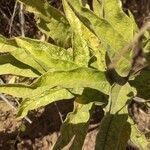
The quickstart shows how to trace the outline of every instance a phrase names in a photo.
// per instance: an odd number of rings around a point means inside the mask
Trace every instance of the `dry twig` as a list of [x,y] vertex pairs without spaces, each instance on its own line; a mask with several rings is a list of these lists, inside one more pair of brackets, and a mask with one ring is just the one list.
[[23,3],[20,3],[20,11],[19,15],[21,28],[21,34],[24,38],[25,35],[25,33],[24,29],[25,23],[24,12],[24,8]]
[[[17,111],[17,108],[11,104],[7,98],[2,94],[0,92],[0,98],[5,102],[13,109],[16,111]],[[31,124],[32,124],[32,121],[27,117],[24,118],[24,119]],[[4,85],[3,80],[1,80],[1,81]],[[20,105],[18,101],[17,100],[18,105]],[[1,79],[1,78],[0,77],[0,79]]]
[[[0,7],[0,12],[4,18],[8,21],[9,24],[11,21],[3,11]],[[19,35],[20,34],[16,28],[14,28],[14,31]]]
[[10,20],[9,33],[11,37],[11,35],[12,27],[15,15],[17,7],[18,2],[16,0],[14,7],[13,13],[11,18]]

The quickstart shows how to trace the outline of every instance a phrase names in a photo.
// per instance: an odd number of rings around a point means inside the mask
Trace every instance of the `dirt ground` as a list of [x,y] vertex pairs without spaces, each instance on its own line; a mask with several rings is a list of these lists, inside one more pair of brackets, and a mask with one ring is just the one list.
[[[30,113],[29,117],[32,121],[32,124],[30,124],[26,121],[18,121],[15,116],[15,111],[4,102],[0,100],[0,148],[4,150],[16,150],[14,149],[23,150],[47,150],[53,146],[53,145],[56,141],[60,133],[61,120],[58,111],[57,107],[53,104],[51,104],[47,106],[46,107]],[[90,150],[94,149],[95,143],[96,134],[98,133],[98,126],[101,119],[103,115],[103,112],[101,108],[97,107],[95,110],[95,112],[91,121],[91,124],[89,128],[89,132],[86,138],[84,145],[84,150]],[[65,119],[67,113],[72,111],[73,107],[73,100],[67,100],[69,101],[58,102],[57,105],[62,115],[63,119]],[[24,132],[24,128],[26,128],[25,130]]]
[[[45,150],[52,146],[56,141],[57,137],[58,137],[61,123],[60,117],[57,110],[56,106],[53,104],[49,105],[45,108],[39,110],[30,114],[29,117],[32,121],[32,124],[30,124],[26,121],[20,121],[16,120],[15,113],[16,112],[5,103],[1,101],[0,102],[0,146],[3,150],[6,149],[6,150],[13,149],[18,149],[22,150],[23,149],[41,149]],[[72,110],[71,102],[72,104],[71,100],[66,102],[60,103],[61,107],[61,110],[62,114],[68,114],[66,113]],[[24,127],[25,129],[26,127],[25,131],[22,131]]]
[[[60,133],[60,127],[62,123],[58,111],[59,107],[59,112],[61,112],[62,118],[65,119],[67,113],[73,111],[73,100],[62,101],[57,103],[57,109],[56,105],[52,104],[49,105],[44,108],[41,108],[35,111],[30,112],[28,117],[32,120],[32,124],[30,124],[25,120],[20,121],[16,119],[15,114],[16,116],[16,111],[10,107],[10,106],[0,99],[0,149],[3,150],[46,150],[50,149],[57,139]],[[11,32],[9,34],[10,23],[10,19],[12,15],[15,3],[15,0],[0,0],[0,34],[1,34],[7,37],[17,36],[21,34],[20,28],[20,24],[18,16],[18,7],[15,17]],[[140,28],[144,23],[150,16],[150,0],[123,0],[124,11],[127,12],[127,9],[130,9],[134,15]],[[129,108],[129,112],[131,116],[137,125],[140,130],[144,133],[149,141],[150,133],[150,110],[136,103],[132,103]],[[99,107],[97,107],[94,112],[91,122],[90,128],[84,143],[83,150],[94,150],[96,134],[98,133],[98,126],[103,115],[103,110]],[[38,30],[35,24],[35,20],[33,15],[26,12],[25,15],[25,33],[27,37],[40,38],[41,34]],[[135,146],[129,143],[126,149],[129,150],[138,150]],[[53,0],[52,5],[60,8],[60,3]],[[3,77],[5,83],[9,78],[7,77]],[[10,101],[14,102],[13,98],[10,98]]]

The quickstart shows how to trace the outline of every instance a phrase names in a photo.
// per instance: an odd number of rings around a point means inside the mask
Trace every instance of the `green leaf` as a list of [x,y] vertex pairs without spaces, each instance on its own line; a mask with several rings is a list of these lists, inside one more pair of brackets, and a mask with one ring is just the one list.
[[53,89],[51,89],[46,91],[37,97],[33,96],[35,97],[30,97],[22,101],[21,106],[20,105],[19,110],[17,116],[21,118],[25,117],[27,115],[28,111],[36,109],[42,106],[45,106],[51,103],[59,100],[70,99],[74,97],[69,91],[65,89],[55,88]]
[[80,66],[86,66],[84,67],[88,66],[89,58],[90,60],[89,53],[89,49],[87,43],[82,37],[80,34],[76,34],[76,32],[73,36],[73,44],[74,58],[74,62]]
[[74,69],[78,67],[78,65],[77,65],[73,62],[73,58],[70,52],[65,49],[62,48],[51,44],[50,43],[42,42],[38,40],[34,40],[27,38],[16,38],[16,41],[19,46],[23,48],[39,63],[46,71],[50,70],[52,71],[59,70],[69,70]]
[[66,88],[83,88],[87,87],[95,89],[100,91],[103,93],[108,94],[108,93],[110,89],[110,85],[107,80],[105,76],[104,72],[101,72],[93,69],[85,68],[79,68],[69,71],[63,71],[49,72],[42,76],[38,81],[38,82],[33,85],[35,87],[40,85],[41,86],[45,86],[49,85],[52,87],[56,86],[60,86]]
[[149,53],[150,51],[150,31],[146,31],[143,38],[143,50],[145,53]]
[[67,18],[74,33],[73,35],[72,44],[73,50],[74,54],[73,52],[74,61],[75,63],[80,65],[81,66],[88,66],[89,58],[90,60],[89,54],[89,50],[87,42],[83,37],[83,29],[82,31],[83,26],[78,18],[74,15],[72,11],[69,7],[66,1],[64,0],[63,1],[63,5],[65,12]]
[[17,97],[30,97],[33,93],[35,96],[36,92],[38,94],[47,90],[54,87],[60,87],[65,88],[78,89],[87,87],[92,88],[98,90],[103,93],[108,94],[110,89],[110,85],[107,80],[104,73],[96,70],[85,68],[80,68],[69,71],[64,71],[48,72],[40,77],[36,82],[29,86],[28,85],[18,84],[14,84],[0,85],[0,91],[1,93],[5,93],[16,96]]
[[110,95],[109,104],[107,107],[110,109],[107,109],[108,113],[106,115],[103,119],[100,126],[100,130],[97,136],[96,149],[97,150],[101,150],[101,149],[105,150],[109,150],[111,144],[111,149],[116,150],[125,149],[126,144],[128,140],[130,137],[131,128],[129,123],[127,122],[128,118],[127,104],[127,100],[131,98],[131,96],[133,96],[135,91],[134,90],[127,82],[126,84],[121,86],[121,85],[116,84],[113,86]]
[[[51,71],[58,70],[69,70],[74,69],[78,67],[73,61],[73,57],[71,53],[65,49],[56,46],[45,42],[43,42],[36,40],[32,40],[28,38],[16,38],[12,40],[8,40],[4,38],[3,37],[3,42],[5,39],[4,45],[0,50],[0,51],[5,52],[9,52],[18,60],[30,66],[42,74],[47,71],[51,69]],[[11,47],[13,47],[13,52],[11,48]],[[3,47],[6,48],[8,49],[3,49]],[[14,43],[16,44],[13,45],[13,42]]]
[[[97,60],[98,68],[99,70],[104,71],[106,70],[105,57],[106,50],[102,47],[102,45],[96,36],[84,25],[76,15],[75,13],[68,4],[65,0],[63,2],[63,4],[66,16],[70,24],[72,29],[75,33],[76,35],[80,36],[78,40],[79,42],[79,40],[84,42],[83,46],[80,44],[81,46],[79,47],[83,47],[85,48],[81,51],[81,48],[77,51],[78,54],[80,50],[82,53],[83,56],[85,52],[85,56],[89,55],[87,51],[87,49],[84,45],[87,43],[88,45],[91,49],[92,53],[96,56]],[[76,48],[75,50],[77,50]],[[88,58],[87,59],[88,61]]]
[[81,150],[83,145],[86,134],[87,133],[90,116],[90,111],[91,113],[93,103],[88,103],[83,105],[78,103],[75,103],[74,110],[72,113],[68,114],[67,118],[63,124],[61,128],[61,135],[58,139],[53,149],[56,150],[60,149],[64,149]]
[[[46,20],[40,19],[37,22],[37,26],[39,29],[40,30],[53,40],[53,42],[57,45],[65,48],[69,48],[71,45],[71,38],[72,32],[69,26],[70,25],[62,25],[61,23],[54,20],[52,20],[49,22],[44,21]],[[62,33],[63,31],[63,35]]]
[[124,85],[115,84],[112,88],[111,91],[111,95],[109,101],[110,105],[108,106],[109,108],[109,110],[111,114],[115,114],[117,113],[122,114],[127,113],[126,104],[127,106],[127,100],[131,99],[136,93],[136,90],[132,87],[128,84],[130,83],[127,83]]
[[128,14],[133,24],[134,30],[134,34],[139,31],[138,25],[136,23],[134,16],[130,10],[128,10]]
[[0,75],[5,74],[10,74],[22,76],[29,77],[39,77],[40,74],[35,70],[29,66],[24,64],[21,62],[17,60],[12,56],[9,54],[5,54],[0,55]]
[[39,63],[36,61],[34,59],[28,52],[27,54],[27,51],[22,48],[19,47],[16,42],[15,39],[6,39],[5,37],[1,36],[0,37],[0,52],[2,53],[6,53],[8,52],[19,61],[27,65],[32,67],[32,68],[36,70],[40,73],[41,73],[41,74],[45,72]]
[[35,54],[37,50],[37,54],[38,52],[39,54],[43,52],[41,51],[45,52],[45,54],[49,55],[46,57],[51,57],[53,58],[67,60],[71,61],[73,60],[72,55],[70,52],[63,48],[46,42],[41,42],[43,41],[28,38],[24,38],[18,37],[20,38],[15,38],[16,42],[19,46],[20,47],[24,48],[30,52],[32,53],[32,50]]
[[118,114],[114,115],[110,114],[108,114],[102,119],[101,123],[98,135],[97,134],[95,150],[110,150],[110,146],[112,150],[124,150],[126,146],[127,142],[130,138],[130,134],[131,130],[130,124],[127,121],[128,116],[127,114],[123,114],[119,115]]
[[144,48],[144,51],[147,52],[147,51],[150,52],[150,39],[148,41],[147,39],[147,43],[146,41]]
[[[70,5],[72,9],[78,17],[83,23],[86,27],[90,29],[100,40],[102,42],[103,46],[107,51],[109,55],[111,60],[113,60],[114,56],[121,52],[122,50],[128,42],[124,40],[124,37],[114,29],[112,25],[106,20],[102,18],[100,18],[91,11],[89,9],[81,7],[79,1],[68,0]],[[127,76],[131,67],[131,64],[132,54],[129,52],[124,55],[120,56],[119,60],[116,63],[116,71],[122,76]]]
[[41,65],[29,52],[22,48],[17,48],[15,51],[11,52],[11,55],[21,62],[29,66],[30,66],[42,74],[46,72],[46,71]]
[[105,0],[93,0],[93,10],[96,15],[102,18],[104,17],[104,2],[103,1]]
[[0,36],[0,53],[12,52],[12,51],[16,50],[16,47],[18,47],[17,44],[14,39],[8,39],[1,35]]
[[119,0],[106,0],[102,3],[104,3],[104,8],[105,18],[113,27],[116,31],[122,35],[125,40],[126,41],[130,42],[133,38],[134,28],[133,20],[123,12],[122,7],[121,1]]
[[28,97],[26,96],[33,92],[34,88],[33,90],[30,86],[23,84],[1,84],[0,87],[0,93],[4,93],[9,94],[15,97],[26,98]]
[[42,18],[48,22],[52,21],[51,20],[51,19],[55,19],[56,21],[65,22],[63,23],[68,23],[64,15],[57,9],[49,5],[49,3],[45,0],[35,0],[37,1],[31,0],[18,0],[21,2],[25,4],[26,6],[26,8],[28,11],[38,15],[38,16]]
[[[26,8],[28,11],[33,13],[40,18],[39,22],[38,23],[39,29],[40,29],[54,40],[56,44],[60,45],[61,46],[68,47],[69,42],[70,42],[71,33],[70,27],[67,20],[63,14],[55,8],[49,5],[47,1],[43,0],[18,0],[26,5]],[[63,35],[62,33],[63,31]]]
[[102,18],[100,18],[91,11],[89,9],[81,7],[79,2],[78,1],[68,0],[69,3],[72,9],[77,16],[84,25],[88,28],[103,42],[105,41],[111,48],[112,46],[113,51],[117,52],[121,49],[122,49],[125,44],[127,43],[119,33],[117,32],[116,31],[109,22]]

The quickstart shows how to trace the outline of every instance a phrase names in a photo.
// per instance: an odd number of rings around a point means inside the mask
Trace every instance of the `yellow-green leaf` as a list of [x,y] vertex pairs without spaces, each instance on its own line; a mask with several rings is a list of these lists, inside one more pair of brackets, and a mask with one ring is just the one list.
[[[68,47],[70,41],[71,35],[70,31],[71,33],[70,27],[67,20],[64,15],[60,11],[53,7],[49,5],[49,3],[45,0],[18,0],[26,5],[26,9],[30,12],[34,13],[36,16],[40,18],[39,22],[37,23],[39,28],[40,29],[49,36],[53,39],[56,44],[61,46]],[[63,31],[63,35],[62,33]]]
[[68,90],[64,89],[60,89],[54,88],[55,89],[51,89],[46,91],[37,97],[32,97],[32,96],[22,101],[21,106],[20,105],[19,110],[17,116],[21,118],[25,117],[27,115],[28,111],[36,109],[40,107],[45,106],[51,103],[59,100],[70,99],[74,97]]
[[16,96],[17,97],[22,97],[27,98],[31,96],[33,94],[35,95],[36,93],[39,94],[51,88],[56,87],[61,87],[65,88],[78,89],[87,87],[95,89],[103,93],[108,94],[110,89],[110,85],[106,78],[104,73],[93,69],[83,68],[79,68],[69,71],[64,71],[48,72],[40,77],[37,81],[29,86],[29,85],[18,84],[14,84],[0,85],[0,91],[1,93],[5,93]]
[[0,36],[0,52],[3,53],[8,53],[8,52],[15,58],[19,61],[31,67],[41,73],[41,74],[45,72],[45,71],[37,61],[35,61],[33,57],[28,53],[27,52],[26,50],[18,46],[15,40],[16,39],[8,39],[2,36]]
[[55,150],[62,149],[68,149],[77,150],[75,149],[81,150],[83,145],[86,134],[87,133],[90,116],[90,112],[92,108],[93,103],[88,103],[83,105],[78,103],[75,103],[74,110],[72,113],[68,114],[67,118],[63,124],[61,128],[61,135],[58,139],[53,149]]
[[[104,71],[106,70],[106,66],[105,59],[106,49],[104,49],[103,45],[102,45],[100,40],[85,26],[80,19],[80,18],[77,17],[75,13],[71,8],[71,6],[69,6],[66,0],[63,0],[63,4],[66,16],[70,24],[72,29],[75,33],[75,34],[81,36],[79,37],[85,44],[87,43],[90,48],[92,53],[96,56],[97,60],[98,68],[99,70]],[[88,53],[87,52],[87,48],[85,47],[82,51],[82,52],[86,52],[85,56],[86,54],[86,57]]]
[[[107,50],[108,53],[111,60],[113,60],[115,55],[120,54],[122,50],[128,43],[121,34],[117,32],[112,25],[108,21],[103,18],[101,18],[94,14],[93,12],[86,8],[80,6],[79,0],[75,1],[71,0],[67,0],[70,6],[76,15],[84,25],[96,35],[102,43],[103,48]],[[132,54],[129,50],[129,52],[124,54],[119,57],[117,62],[116,63],[115,68],[118,73],[122,76],[127,76],[129,72],[131,67]]]
[[134,90],[127,82],[125,85],[121,85],[115,84],[112,88],[110,94],[109,103],[106,115],[103,119],[100,126],[99,132],[97,136],[96,145],[96,150],[109,150],[111,144],[111,149],[116,150],[120,150],[125,149],[128,139],[129,141],[131,129],[130,124],[128,121],[127,100],[134,96]]
[[114,150],[124,150],[126,147],[127,142],[130,138],[130,134],[131,130],[130,124],[127,121],[128,115],[126,114],[120,114],[122,115],[116,114],[114,115],[110,114],[106,114],[106,116],[102,119],[101,124],[99,130],[100,130],[96,138],[96,143],[95,150],[110,150],[110,148]]
[[93,10],[96,15],[103,18],[104,16],[104,0],[93,0]]
[[46,71],[51,70],[53,71],[58,70],[69,70],[74,69],[78,67],[73,61],[73,57],[70,52],[65,49],[49,43],[38,41],[40,40],[34,40],[27,38],[16,38],[16,41],[19,46],[27,51]]
[[131,41],[133,37],[134,29],[134,25],[132,19],[124,13],[122,9],[122,5],[121,0],[104,0],[103,2],[104,6],[104,10],[105,18],[109,23],[111,23],[113,27],[116,31],[122,35],[125,40],[126,41],[131,42]]
[[33,77],[39,77],[40,75],[40,73],[39,73],[35,70],[29,66],[24,64],[16,59],[12,56],[9,54],[1,54],[0,57],[0,75],[8,74],[19,75],[17,76]]

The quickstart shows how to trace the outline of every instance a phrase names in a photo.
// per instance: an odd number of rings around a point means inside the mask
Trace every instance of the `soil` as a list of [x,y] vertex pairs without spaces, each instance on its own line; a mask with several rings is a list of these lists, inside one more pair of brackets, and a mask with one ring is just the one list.
[[[51,148],[56,141],[60,133],[60,127],[62,123],[61,121],[60,114],[58,113],[58,107],[63,119],[64,120],[68,112],[71,112],[73,109],[73,100],[70,100],[57,102],[57,107],[52,103],[45,107],[31,112],[28,116],[32,121],[32,125],[25,120],[20,121],[16,119],[16,111],[7,104],[0,99],[0,149],[5,150],[47,150]],[[10,21],[13,12],[15,1],[13,0],[0,0],[0,34],[4,35],[5,37],[9,37],[21,35],[20,27],[20,23],[18,15],[19,7],[16,8],[16,13],[12,27],[11,33],[9,33]],[[123,2],[124,10],[126,13],[129,8],[134,15],[134,16],[140,28],[148,18],[150,18],[150,0],[122,0]],[[139,130],[141,130],[146,136],[148,139],[150,136],[150,110],[144,107],[143,105],[133,102],[129,108],[129,112],[131,116],[135,122],[138,126]],[[98,133],[98,126],[104,114],[103,110],[99,106],[95,110],[89,127],[89,131],[86,137],[84,145],[82,150],[94,150],[96,134]],[[35,20],[34,15],[29,13],[25,12],[25,36],[33,38],[40,38],[41,34],[38,30],[35,24]],[[61,6],[60,1],[55,1],[50,1],[52,5],[62,10]],[[136,146],[129,142],[126,149],[129,150],[137,150]],[[5,76],[1,78],[5,81],[3,82],[8,82],[10,76]],[[10,97],[10,101],[16,106],[14,99]]]
[[[16,150],[14,149],[23,150],[47,150],[51,148],[55,143],[57,139],[60,134],[60,127],[62,123],[58,111],[57,107],[53,104],[51,104],[47,106],[36,111],[30,113],[28,117],[32,120],[32,124],[30,124],[26,121],[19,121],[17,120],[15,115],[16,115],[15,111],[4,102],[0,99],[0,148],[4,150]],[[87,134],[83,149],[86,150],[94,150],[96,135],[98,133],[98,129],[99,123],[102,118],[104,114],[101,108],[100,107],[96,107],[95,112],[92,117],[90,126],[89,127],[89,133]],[[67,113],[72,111],[73,109],[73,100],[62,101],[57,103],[57,105],[59,109],[59,111],[62,115],[63,121],[65,118]]]
[[[0,101],[0,147],[4,150],[17,149],[21,150],[28,149],[39,149],[46,150],[52,146],[56,141],[58,137],[60,129],[61,123],[62,125],[61,120],[57,109],[55,105],[51,104],[47,106],[36,111],[30,113],[28,117],[32,120],[32,124],[31,124],[24,120],[25,121],[19,121],[17,120],[15,115],[16,115],[15,111],[5,103],[2,101]],[[65,116],[65,115],[73,109],[72,100],[67,101],[59,102],[58,102],[57,106],[61,108],[59,110],[61,113],[64,120]]]

